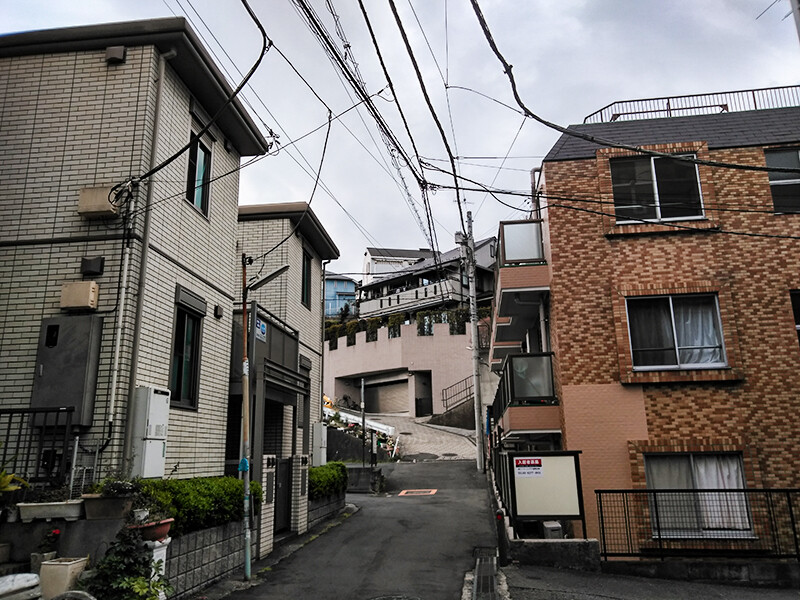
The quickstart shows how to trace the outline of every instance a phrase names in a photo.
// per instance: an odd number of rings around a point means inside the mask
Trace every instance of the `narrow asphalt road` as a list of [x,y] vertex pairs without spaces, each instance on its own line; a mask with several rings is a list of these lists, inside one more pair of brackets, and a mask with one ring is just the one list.
[[418,463],[400,463],[383,466],[387,479],[387,492],[384,496],[350,495],[347,500],[361,508],[344,523],[332,529],[283,560],[270,570],[259,573],[260,585],[231,593],[230,600],[250,600],[323,598],[327,600],[371,600],[379,598],[433,600],[452,600],[460,598],[465,575],[475,567],[474,548],[496,545],[486,480],[471,461],[441,461]]

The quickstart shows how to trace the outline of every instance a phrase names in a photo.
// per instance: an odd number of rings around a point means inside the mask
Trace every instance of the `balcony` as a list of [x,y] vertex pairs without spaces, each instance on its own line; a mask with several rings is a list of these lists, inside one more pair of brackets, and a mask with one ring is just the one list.
[[413,287],[406,285],[393,289],[381,296],[375,296],[360,301],[359,314],[361,318],[375,317],[402,312],[414,312],[430,306],[435,306],[451,302],[458,302],[468,297],[468,291],[456,277],[449,277],[438,281],[426,282],[422,285]]
[[550,269],[546,262],[542,240],[542,222],[538,220],[500,222],[498,258],[496,272],[495,308],[491,358],[493,370],[501,369],[504,357],[511,353],[520,353],[521,344],[530,330],[537,328],[541,320],[544,301],[549,293]]
[[555,393],[552,364],[553,353],[511,354],[505,358],[498,387],[493,406],[494,419],[506,433],[517,431],[533,431],[560,432],[560,415],[557,398]]

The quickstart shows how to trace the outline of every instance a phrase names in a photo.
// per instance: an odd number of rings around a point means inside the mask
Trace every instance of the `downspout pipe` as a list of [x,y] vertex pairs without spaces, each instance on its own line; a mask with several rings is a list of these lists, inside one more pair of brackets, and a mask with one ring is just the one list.
[[[134,410],[134,401],[138,369],[139,347],[141,340],[142,325],[148,261],[151,224],[151,209],[154,192],[154,183],[152,178],[147,181],[148,188],[144,210],[144,216],[142,240],[142,251],[139,269],[137,294],[128,388],[128,398],[125,425],[124,442],[121,467],[127,468],[132,460],[133,432],[132,426]],[[153,132],[150,151],[150,169],[154,168],[157,163],[158,142],[160,137],[161,117],[161,108],[166,65],[166,61],[177,56],[177,52],[173,49],[161,55],[159,61]]]

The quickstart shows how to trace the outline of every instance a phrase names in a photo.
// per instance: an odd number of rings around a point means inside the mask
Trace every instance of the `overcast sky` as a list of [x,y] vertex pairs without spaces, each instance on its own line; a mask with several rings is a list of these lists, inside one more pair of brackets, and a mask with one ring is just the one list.
[[[545,119],[564,125],[582,122],[585,116],[616,100],[679,95],[799,84],[800,44],[788,0],[778,0],[759,18],[774,0],[481,0],[480,4],[498,47],[512,66],[525,105]],[[436,112],[463,176],[503,189],[530,192],[530,170],[537,167],[559,134],[515,112],[511,87],[478,24],[469,0],[394,0]],[[338,115],[357,102],[291,0],[250,0],[273,45],[244,93],[257,122],[271,127],[287,148],[241,171],[241,204],[309,201],[322,152],[328,108]],[[365,247],[420,248],[428,245],[406,200],[406,194],[373,121],[362,106],[333,122],[318,189],[311,206],[339,248],[342,257],[328,268],[359,280]],[[238,0],[0,0],[1,33],[178,15],[186,17],[236,85],[257,58],[261,45],[260,33]],[[373,100],[408,154],[413,156],[412,144],[399,117],[397,105],[404,110],[417,151],[431,163],[449,169],[446,148],[426,104],[387,0],[364,0],[397,93],[397,100],[386,90]],[[311,0],[340,51],[343,47],[329,7],[333,7],[370,94],[378,93],[387,85],[356,0]],[[496,234],[499,221],[525,217],[481,192],[465,192],[466,208],[474,213],[476,239]],[[454,247],[454,234],[461,226],[453,191],[441,189],[429,195],[441,251]],[[405,168],[402,175],[424,221],[420,191],[412,172]],[[453,178],[428,169],[424,177],[433,184],[452,185]],[[523,208],[530,203],[524,197],[506,196],[503,201]],[[318,132],[290,144],[321,125]]]

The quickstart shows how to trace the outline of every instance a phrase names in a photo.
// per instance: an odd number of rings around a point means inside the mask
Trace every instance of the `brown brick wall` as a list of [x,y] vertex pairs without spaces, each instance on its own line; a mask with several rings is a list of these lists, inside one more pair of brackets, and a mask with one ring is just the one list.
[[[767,173],[700,166],[701,188],[709,220],[681,222],[688,230],[645,224],[614,226],[613,211],[608,156],[620,154],[618,150],[600,150],[596,159],[546,164],[550,248],[552,257],[551,306],[552,345],[557,355],[557,386],[567,414],[575,414],[561,390],[566,386],[616,383],[621,388],[640,387],[644,398],[648,438],[668,448],[687,447],[702,439],[704,448],[732,445],[744,453],[749,486],[800,486],[800,461],[797,457],[796,432],[800,425],[800,355],[788,291],[800,288],[800,240],[738,235],[724,232],[800,236],[800,215],[774,215]],[[639,373],[632,371],[624,303],[625,295],[713,291],[718,293],[729,369]],[[701,158],[733,163],[764,164],[763,147],[709,151],[703,142],[692,142],[652,147],[662,151],[694,151]],[[585,432],[571,431],[565,420],[565,439],[570,449],[580,449]],[[632,455],[630,468],[634,483],[642,484],[641,464]],[[647,443],[629,441],[634,455]],[[593,468],[582,459],[583,471]],[[616,410],[612,400],[607,409]]]

